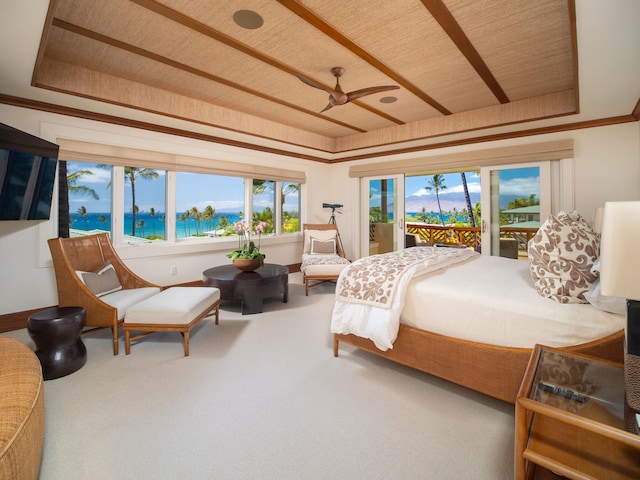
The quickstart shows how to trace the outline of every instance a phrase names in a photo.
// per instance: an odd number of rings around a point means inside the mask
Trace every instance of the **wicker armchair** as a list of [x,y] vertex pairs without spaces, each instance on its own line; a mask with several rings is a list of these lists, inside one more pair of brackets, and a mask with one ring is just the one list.
[[[94,328],[85,329],[85,332],[101,328],[111,328],[113,333],[113,354],[118,355],[118,329],[123,323],[126,308],[161,291],[160,287],[144,280],[131,271],[122,261],[114,249],[107,233],[100,234],[71,238],[53,238],[48,240],[56,276],[59,306],[81,306],[85,308],[86,314],[85,326]],[[113,265],[119,281],[122,286],[122,290],[99,297],[94,294],[80,279],[77,271],[94,272],[108,261]]]
[[[346,258],[339,238],[336,224],[330,223],[328,224],[303,224],[303,259],[301,269],[305,285],[305,293],[308,297],[308,290],[312,287],[324,282],[330,281],[336,282],[342,270],[350,263]],[[310,232],[313,231],[335,231],[334,237],[336,250],[334,255],[316,255],[310,254]],[[332,235],[327,234],[326,239]]]

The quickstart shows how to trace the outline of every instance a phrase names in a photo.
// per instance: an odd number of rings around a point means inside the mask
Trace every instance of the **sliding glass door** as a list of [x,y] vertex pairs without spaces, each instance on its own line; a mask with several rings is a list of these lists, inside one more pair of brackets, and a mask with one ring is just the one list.
[[404,174],[377,178],[370,177],[361,179],[361,189],[362,195],[361,202],[361,228],[363,233],[361,237],[361,256],[385,253],[404,248]]
[[510,256],[517,258],[526,254],[526,243],[540,226],[540,221],[548,217],[551,210],[550,162],[539,162],[528,164],[506,165],[481,168],[481,182],[482,198],[481,202],[482,220],[482,253],[497,256]]

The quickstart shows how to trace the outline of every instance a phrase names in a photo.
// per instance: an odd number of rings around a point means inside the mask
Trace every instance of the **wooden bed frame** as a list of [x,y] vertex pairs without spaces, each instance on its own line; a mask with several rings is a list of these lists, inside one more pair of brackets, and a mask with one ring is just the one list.
[[[352,335],[334,334],[334,357],[338,356],[340,342],[347,344],[471,389],[498,399],[514,404],[531,354],[533,349],[505,347],[473,342],[437,334],[400,324],[399,333],[392,349],[385,351],[379,350],[371,340]],[[618,362],[623,362],[624,346],[624,329],[611,335],[588,343],[562,348],[566,351],[590,355]]]

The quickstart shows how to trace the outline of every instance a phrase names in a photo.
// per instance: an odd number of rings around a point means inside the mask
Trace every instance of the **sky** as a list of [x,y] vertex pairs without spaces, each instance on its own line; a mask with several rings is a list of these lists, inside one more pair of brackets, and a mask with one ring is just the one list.
[[[532,192],[539,196],[539,168],[519,168],[517,169],[500,170],[500,193],[505,202],[511,201],[513,197],[529,197]],[[435,190],[428,191],[426,188],[428,179],[433,175],[406,177],[405,182],[406,212],[416,212],[421,209],[417,207],[424,204],[427,211],[437,211]],[[464,191],[460,173],[443,174],[446,189],[439,192],[443,210],[449,211],[454,207],[459,210],[465,208]],[[480,199],[481,187],[479,174],[475,171],[465,172],[468,189],[473,206]]]

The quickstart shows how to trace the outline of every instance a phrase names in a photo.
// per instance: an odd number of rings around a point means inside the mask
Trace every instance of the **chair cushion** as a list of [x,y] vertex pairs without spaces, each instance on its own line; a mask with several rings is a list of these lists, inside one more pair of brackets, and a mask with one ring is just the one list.
[[118,319],[124,318],[127,309],[133,305],[160,293],[160,288],[156,287],[142,287],[144,288],[128,289],[123,289],[116,292],[105,295],[99,299],[117,309]]
[[[307,276],[309,268],[314,268],[319,266],[326,267],[343,267],[351,263],[349,260],[336,254],[332,255],[320,255],[302,254],[301,272]],[[341,271],[342,268],[335,268],[335,270]]]
[[325,264],[321,265],[310,265],[306,267],[305,272],[305,276],[309,277],[318,276],[333,276],[338,277],[342,270],[348,266],[348,264]]
[[125,317],[125,324],[160,324],[175,325],[188,324],[220,299],[220,289],[211,287],[173,287],[159,293],[128,308]]

